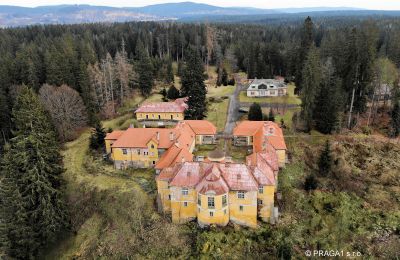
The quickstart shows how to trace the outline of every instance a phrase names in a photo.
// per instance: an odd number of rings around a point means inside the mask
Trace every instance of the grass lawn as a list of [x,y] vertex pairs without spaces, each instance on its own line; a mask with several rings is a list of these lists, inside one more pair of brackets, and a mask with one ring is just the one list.
[[223,131],[224,127],[225,127],[227,114],[229,103],[229,99],[226,99],[221,102],[218,102],[210,103],[208,107],[208,113],[206,119],[213,123],[216,127],[217,127],[218,131]]
[[208,88],[207,98],[208,97],[217,97],[228,96],[234,93],[235,89],[235,86],[231,86],[232,85],[228,86],[222,86],[215,88],[217,87],[212,86]]
[[288,94],[287,96],[275,97],[262,97],[258,98],[252,97],[248,97],[246,91],[244,91],[240,92],[239,98],[240,102],[251,102],[262,103],[283,104],[289,104],[300,105],[301,101],[299,97],[295,95],[294,96],[294,91],[295,87],[293,84],[289,84],[288,87]]
[[241,147],[235,146],[231,143],[233,142],[228,142],[227,149],[227,156],[231,156],[233,161],[236,162],[245,162],[246,157],[248,154],[247,149],[248,151],[248,147]]

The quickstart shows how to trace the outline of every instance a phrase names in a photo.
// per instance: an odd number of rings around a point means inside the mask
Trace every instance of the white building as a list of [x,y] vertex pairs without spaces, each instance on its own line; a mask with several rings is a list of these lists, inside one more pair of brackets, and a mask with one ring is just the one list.
[[250,97],[267,97],[282,96],[287,95],[288,88],[286,84],[285,84],[283,80],[269,79],[255,79],[250,81],[250,84],[247,90],[247,96]]

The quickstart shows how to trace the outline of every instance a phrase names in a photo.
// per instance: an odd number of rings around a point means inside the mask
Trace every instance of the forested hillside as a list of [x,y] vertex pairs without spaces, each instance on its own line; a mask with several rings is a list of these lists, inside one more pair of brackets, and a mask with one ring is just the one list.
[[[200,24],[139,22],[135,23],[35,26],[0,30],[0,151],[1,159],[0,206],[5,209],[0,215],[0,255],[10,255],[17,258],[34,258],[40,255],[50,258],[143,257],[197,258],[202,256],[220,258],[287,258],[303,255],[306,249],[326,249],[356,251],[366,256],[396,258],[399,241],[399,148],[396,139],[400,134],[400,95],[398,70],[400,66],[400,21],[384,17],[369,20],[343,19],[331,24],[309,18],[304,21],[265,25],[235,24]],[[207,87],[209,94],[217,89],[215,85],[234,85],[237,73],[252,78],[272,78],[279,75],[294,83],[301,102],[301,111],[282,121],[290,154],[290,164],[282,172],[279,182],[281,220],[275,225],[265,224],[256,231],[236,227],[202,230],[191,225],[175,226],[155,210],[154,179],[150,172],[119,172],[102,161],[102,148],[106,131],[125,128],[134,123],[131,112],[142,100],[169,100],[186,94],[190,97],[188,118],[200,119],[212,113],[218,118],[218,111],[207,110],[207,101],[218,99],[220,94],[206,97],[204,80],[215,74],[215,84]]]

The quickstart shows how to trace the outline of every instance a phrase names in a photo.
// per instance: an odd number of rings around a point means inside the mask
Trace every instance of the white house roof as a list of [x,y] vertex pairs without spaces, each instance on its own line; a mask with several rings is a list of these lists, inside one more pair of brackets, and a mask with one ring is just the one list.
[[248,88],[248,90],[269,89],[282,89],[287,88],[287,85],[281,81],[273,79],[255,79],[253,80],[252,80]]

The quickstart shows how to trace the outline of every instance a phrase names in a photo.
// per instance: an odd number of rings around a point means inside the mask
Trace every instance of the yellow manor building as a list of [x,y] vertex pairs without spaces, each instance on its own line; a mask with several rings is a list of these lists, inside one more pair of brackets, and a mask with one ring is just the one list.
[[188,98],[179,98],[174,101],[170,102],[164,102],[144,103],[135,111],[136,117],[138,121],[144,124],[150,124],[155,122],[159,125],[172,124],[176,123],[176,122],[184,120],[185,112],[188,107],[187,102]]
[[158,171],[175,163],[176,162],[193,161],[193,151],[196,145],[207,144],[211,144],[215,143],[216,127],[208,121],[202,120],[188,120],[181,121],[173,128],[129,128],[124,131],[114,131],[106,136],[105,140],[107,153],[117,169],[124,169],[129,167],[136,168],[142,168],[155,167]]
[[278,165],[278,157],[271,145],[268,149],[253,156],[247,157],[247,164],[216,162],[212,161],[206,162],[190,162],[178,163],[162,170],[156,178],[158,191],[158,201],[160,209],[167,213],[171,213],[173,223],[182,223],[196,219],[201,226],[214,224],[224,226],[230,222],[251,227],[257,227],[257,218],[266,222],[270,221],[274,213],[274,195],[276,191],[279,166]]

